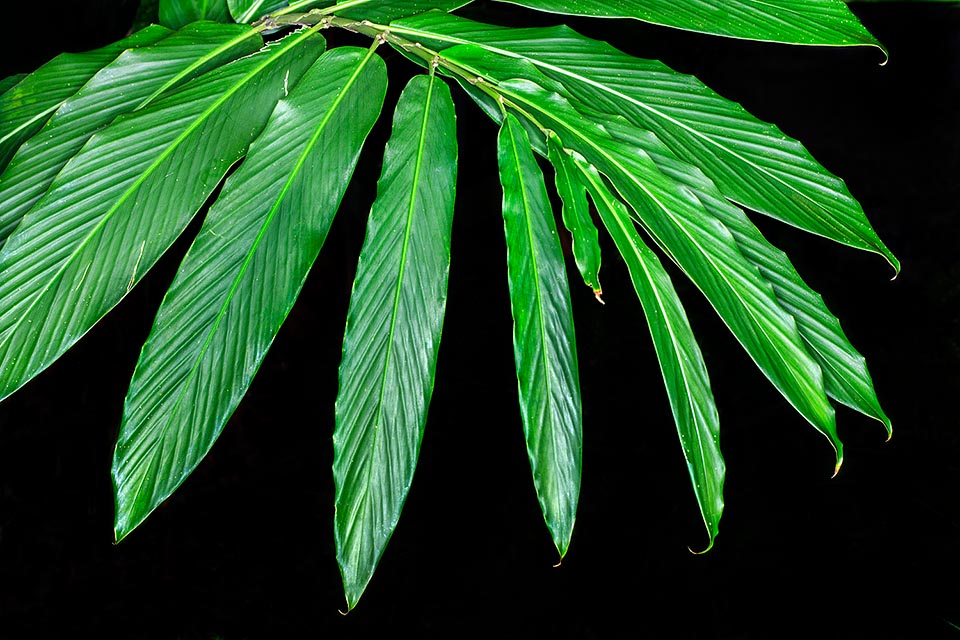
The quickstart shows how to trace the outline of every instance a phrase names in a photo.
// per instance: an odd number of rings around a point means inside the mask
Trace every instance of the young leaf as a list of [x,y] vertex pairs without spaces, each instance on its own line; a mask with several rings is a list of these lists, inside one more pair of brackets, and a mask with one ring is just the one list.
[[585,282],[594,292],[599,301],[602,291],[599,282],[598,273],[601,260],[597,229],[590,216],[584,185],[574,172],[570,162],[564,161],[562,148],[556,136],[551,136],[548,142],[549,159],[555,169],[555,184],[562,203],[562,218],[572,237],[572,248],[577,266]]
[[111,125],[94,135],[57,177],[47,193],[31,209],[0,251],[0,399],[7,396],[55,360],[125,295],[176,238],[235,161],[242,157],[251,140],[259,134],[277,101],[321,53],[324,43],[321,36],[302,30],[253,54],[199,77],[146,108],[117,118]]
[[63,53],[24,78],[16,85],[0,96],[0,169],[4,168],[19,146],[27,139],[36,133],[63,102],[77,91],[98,71],[128,48],[147,46],[156,42],[170,34],[171,30],[155,25],[151,25],[125,39],[93,51],[81,53]]
[[249,23],[273,11],[287,6],[288,2],[285,0],[226,0],[230,16],[238,23],[244,24]]
[[450,239],[456,181],[457,151],[454,106],[446,83],[432,75],[414,77],[402,92],[394,117],[392,134],[384,153],[383,168],[358,265],[344,337],[334,439],[334,477],[336,489],[335,535],[337,552],[348,608],[354,607],[364,591],[395,528],[412,481],[431,396],[445,306],[450,255]]
[[249,386],[272,341],[291,308],[320,249],[351,176],[363,141],[379,114],[386,88],[385,65],[372,51],[343,47],[325,53],[276,107],[261,136],[252,143],[246,160],[225,183],[223,192],[210,211],[168,291],[140,357],[128,393],[113,463],[116,506],[115,538],[122,539],[182,483],[209,450]]
[[842,0],[713,0],[500,0],[547,12],[610,18],[632,18],[651,23],[697,32],[745,39],[807,45],[850,46],[874,46],[885,52],[882,46],[863,26]]
[[207,20],[217,22],[230,22],[231,18],[227,5],[227,0],[160,0],[158,10],[159,20],[162,25],[175,29],[179,29],[194,21]]
[[[822,167],[800,143],[785,136],[777,127],[757,120],[737,104],[724,99],[691,76],[680,74],[658,62],[631,57],[605,43],[584,37],[566,27],[511,29],[478,23],[435,11],[399,21],[391,25],[391,31],[442,49],[457,44],[474,44],[491,53],[526,61],[541,74],[563,85],[561,91],[577,105],[589,105],[593,110],[623,116],[639,128],[653,131],[679,158],[702,169],[727,198],[782,221],[849,246],[879,253],[899,271],[899,262],[875,233],[859,205],[841,180]],[[537,77],[521,76],[543,85]]]
[[508,114],[503,120],[498,139],[498,161],[503,192],[503,214],[506,234],[509,284],[514,326],[514,347],[522,420],[535,487],[545,520],[561,557],[565,555],[572,535],[580,486],[582,442],[581,409],[575,336],[564,262],[542,174],[531,151],[527,133],[515,116]]
[[864,358],[850,343],[836,318],[827,308],[821,296],[807,286],[792,265],[788,257],[769,243],[741,210],[724,199],[713,184],[701,172],[676,158],[665,145],[649,132],[641,132],[623,123],[608,120],[604,128],[613,136],[645,151],[665,174],[693,191],[709,213],[728,228],[745,257],[757,266],[762,276],[771,283],[777,299],[783,308],[796,319],[799,332],[810,353],[823,371],[826,392],[829,396],[858,411],[882,422],[891,434],[891,423],[880,406]]
[[627,207],[610,192],[597,170],[580,157],[561,152],[557,157],[559,162],[579,168],[606,229],[626,262],[636,291],[641,301],[653,340],[694,491],[708,534],[707,550],[713,546],[723,509],[723,488],[725,465],[719,447],[719,420],[704,360],[685,313],[670,278],[657,257],[644,243],[635,228]]
[[44,193],[67,161],[76,154],[93,133],[111,122],[116,116],[142,107],[165,91],[228,61],[252,53],[263,45],[260,36],[246,27],[200,22],[193,24],[153,45],[127,50],[97,73],[73,96],[64,101],[39,132],[21,146],[0,177],[0,243],[7,238],[23,216]]

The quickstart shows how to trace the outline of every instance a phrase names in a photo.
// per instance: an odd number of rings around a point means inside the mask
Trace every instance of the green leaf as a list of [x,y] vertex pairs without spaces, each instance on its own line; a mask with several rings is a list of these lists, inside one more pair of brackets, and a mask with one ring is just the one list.
[[0,95],[0,169],[4,168],[19,146],[37,132],[62,103],[79,89],[104,66],[115,59],[126,49],[147,46],[156,42],[170,34],[171,30],[155,25],[151,25],[123,40],[89,52],[61,54],[21,80],[17,85]]
[[286,14],[321,7],[324,14],[329,14],[335,12],[335,16],[384,24],[396,19],[415,15],[435,9],[446,13],[470,4],[474,0],[348,0],[334,5],[328,0],[302,0],[291,4],[282,13]]
[[166,295],[139,360],[128,393],[113,465],[116,506],[115,538],[122,539],[183,482],[209,450],[249,386],[266,353],[293,304],[322,245],[356,163],[363,141],[379,114],[386,88],[385,66],[380,58],[362,49],[341,47],[323,55],[279,104],[240,168],[227,180],[220,198],[212,207]]
[[0,82],[0,94],[4,93],[12,88],[21,81],[28,75],[24,73],[25,74],[19,74],[13,75],[3,78]]
[[586,198],[586,189],[578,177],[573,173],[571,164],[563,160],[561,147],[558,139],[552,135],[548,142],[549,158],[555,170],[555,181],[558,194],[562,202],[562,217],[565,226],[572,235],[572,248],[577,266],[585,282],[594,292],[597,299],[601,301],[602,288],[599,283],[598,273],[601,257],[597,230],[590,215],[589,208]]
[[534,483],[547,526],[561,557],[565,555],[572,535],[580,486],[582,442],[581,408],[575,336],[564,262],[542,174],[531,151],[527,133],[514,115],[508,114],[504,119],[498,139],[498,161],[504,194],[503,202],[510,295],[514,326],[514,347],[522,420]]
[[[849,246],[879,253],[899,271],[899,262],[875,234],[862,209],[842,181],[823,168],[800,143],[785,136],[777,127],[757,120],[738,105],[719,96],[691,76],[680,74],[658,62],[631,57],[602,42],[586,38],[566,27],[511,29],[482,24],[436,12],[399,21],[390,26],[393,32],[440,49],[459,44],[475,44],[489,52],[528,62],[541,74],[563,85],[561,91],[577,105],[589,105],[592,110],[623,116],[642,129],[653,131],[679,158],[702,169],[727,198],[782,221]],[[535,76],[529,80],[542,84]]]
[[697,169],[679,160],[653,135],[609,120],[604,127],[613,136],[644,150],[665,174],[693,191],[709,213],[729,229],[745,257],[757,266],[762,276],[770,282],[781,306],[796,319],[799,332],[810,353],[823,371],[826,392],[829,396],[858,411],[882,422],[891,434],[891,423],[881,408],[864,358],[849,342],[836,318],[827,308],[821,296],[806,285],[785,254],[770,244],[742,211],[725,200],[712,183]]
[[[444,51],[444,56],[475,75],[482,72],[499,83],[492,90],[546,130],[555,131],[564,146],[578,152],[612,182],[617,192],[630,205],[641,225],[702,291],[760,369],[793,406],[830,441],[836,452],[837,469],[842,461],[842,445],[836,432],[834,411],[825,393],[822,371],[806,350],[793,319],[780,305],[769,282],[761,276],[756,266],[744,257],[729,230],[709,213],[691,192],[662,173],[646,153],[610,137],[603,127],[607,121],[587,120],[561,96],[527,80],[510,79],[518,63],[493,56],[478,46],[461,45]],[[502,65],[504,81],[497,76]],[[623,121],[608,115],[609,122]]]
[[145,108],[119,117],[108,127],[95,134],[59,174],[49,190],[28,213],[0,251],[0,398],[6,397],[56,359],[110,309],[133,287],[178,235],[261,130],[277,102],[323,50],[323,37],[302,30],[249,56],[201,76]]
[[202,73],[241,56],[253,53],[263,44],[260,36],[246,27],[197,22],[153,45],[127,50],[97,73],[75,94],[63,102],[38,133],[22,145],[0,177],[0,243],[9,236],[23,216],[44,193],[69,159],[74,156],[92,135],[119,115],[143,107],[163,93]]
[[698,32],[743,39],[806,45],[847,46],[875,46],[886,53],[882,46],[866,29],[841,0],[551,0],[500,0],[542,11],[562,14],[609,18],[632,18],[655,24]]
[[231,22],[232,18],[227,6],[227,0],[160,0],[158,10],[159,20],[162,25],[175,29],[179,29],[194,21],[207,20],[218,22]]
[[287,6],[288,4],[287,0],[226,0],[230,14],[237,23],[249,23],[267,14]]
[[383,168],[358,265],[344,337],[334,439],[334,477],[336,489],[335,540],[348,608],[354,607],[364,591],[395,528],[412,481],[432,392],[446,299],[458,151],[454,107],[447,85],[433,75],[414,77],[403,91],[395,111],[392,134],[384,152]]
[[725,465],[719,447],[719,418],[711,389],[706,366],[684,310],[669,276],[654,253],[646,246],[636,230],[627,208],[621,201],[611,194],[599,173],[581,157],[560,152],[556,158],[563,164],[574,164],[581,171],[604,225],[624,258],[636,291],[641,301],[653,340],[694,491],[708,534],[708,544],[704,552],[713,546],[723,509],[723,488]]

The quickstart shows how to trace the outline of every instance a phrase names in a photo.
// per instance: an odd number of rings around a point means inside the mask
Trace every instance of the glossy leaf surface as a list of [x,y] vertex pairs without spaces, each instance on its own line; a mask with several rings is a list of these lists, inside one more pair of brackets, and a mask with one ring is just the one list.
[[503,213],[507,246],[508,277],[514,326],[514,347],[522,420],[534,483],[547,526],[561,557],[566,554],[574,524],[580,485],[582,442],[581,408],[575,336],[564,261],[542,174],[532,153],[527,133],[514,115],[508,114],[503,122],[498,139],[498,161],[503,192]]
[[714,544],[723,510],[723,488],[725,466],[719,446],[719,418],[703,357],[671,280],[656,254],[648,248],[636,230],[627,207],[611,193],[595,168],[584,160],[564,153],[557,156],[557,161],[578,167],[604,225],[624,259],[644,311],[654,344],[693,488],[708,534],[707,550]]
[[[393,31],[442,49],[457,44],[474,44],[489,52],[529,62],[539,73],[562,85],[561,91],[575,103],[603,113],[621,115],[639,128],[652,131],[681,159],[700,168],[729,199],[797,227],[847,245],[881,254],[898,270],[899,262],[877,236],[860,207],[842,181],[821,166],[800,143],[787,137],[777,127],[759,121],[735,103],[722,98],[693,77],[677,73],[660,63],[623,54],[606,43],[584,37],[566,27],[510,29],[474,22],[436,11],[395,22]],[[527,79],[543,84],[534,74]]]
[[323,38],[301,31],[258,52],[202,76],[146,108],[117,118],[110,126],[97,133],[59,174],[47,193],[31,209],[0,251],[0,398],[6,397],[61,355],[128,292],[178,236],[233,163],[242,157],[251,140],[259,134],[278,100],[323,50]]
[[839,46],[869,45],[883,49],[841,0],[502,0],[546,12],[612,18],[632,18],[656,24],[692,31],[736,38],[796,44]]
[[168,291],[138,363],[128,394],[113,467],[117,506],[116,537],[121,539],[178,487],[204,457],[249,386],[279,328],[292,307],[323,242],[351,176],[364,139],[378,116],[386,85],[385,67],[380,59],[366,50],[342,47],[324,54],[279,104],[239,170],[227,180],[221,196],[213,206]]
[[40,129],[50,116],[70,97],[103,67],[115,59],[126,49],[150,45],[169,35],[171,30],[155,25],[151,25],[122,40],[92,51],[81,53],[63,53],[24,78],[16,85],[0,95],[0,169],[4,168],[19,146]]
[[64,101],[39,132],[21,146],[0,178],[0,242],[8,237],[24,215],[45,192],[68,160],[73,157],[96,131],[110,123],[117,116],[143,107],[163,93],[202,73],[239,57],[253,53],[263,45],[260,36],[245,27],[199,21],[149,46],[126,50],[99,71],[72,96]]
[[230,22],[231,19],[226,0],[159,0],[158,11],[158,19],[162,25],[175,29],[179,29],[195,21],[206,20],[217,22]]
[[334,477],[336,489],[335,539],[348,608],[354,607],[370,579],[397,522],[412,481],[431,397],[447,293],[452,218],[456,181],[457,151],[454,107],[447,85],[437,77],[418,76],[411,80],[400,96],[394,117],[392,133],[384,153],[383,168],[354,282],[344,339],[334,438]]

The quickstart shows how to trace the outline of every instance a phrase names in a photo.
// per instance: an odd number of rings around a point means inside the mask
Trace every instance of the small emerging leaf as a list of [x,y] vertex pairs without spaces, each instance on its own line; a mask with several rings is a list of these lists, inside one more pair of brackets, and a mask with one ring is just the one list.
[[632,18],[655,24],[698,32],[744,39],[807,45],[846,46],[869,45],[885,51],[841,0],[552,0],[501,0],[547,12],[610,18]]
[[556,188],[562,202],[562,218],[572,237],[572,247],[576,263],[585,282],[594,292],[599,301],[602,293],[598,275],[601,260],[597,229],[590,216],[585,187],[576,174],[572,173],[570,163],[563,160],[559,140],[552,135],[548,141],[549,158],[554,167]]
[[542,175],[531,150],[527,133],[515,116],[508,114],[503,121],[498,139],[498,161],[504,194],[503,201],[511,307],[514,321],[514,347],[522,420],[534,483],[547,526],[561,557],[565,555],[572,535],[580,486],[582,443],[582,422],[575,335],[564,262]]

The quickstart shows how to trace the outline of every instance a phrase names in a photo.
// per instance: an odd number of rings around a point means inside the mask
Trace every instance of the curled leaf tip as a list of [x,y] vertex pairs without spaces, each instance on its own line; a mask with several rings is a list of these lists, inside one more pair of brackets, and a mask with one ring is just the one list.
[[687,547],[689,552],[694,555],[704,555],[712,549],[714,545],[714,537],[710,537],[707,547],[702,550],[698,551],[694,550],[693,548],[689,546]]
[[593,292],[596,300],[601,304],[605,304],[605,302],[602,298],[602,289],[597,288]]
[[552,565],[553,568],[560,568],[563,562],[563,557],[561,557],[556,564]]
[[841,456],[837,461],[834,472],[833,473],[831,477],[831,479],[836,477],[840,470],[843,460]]

